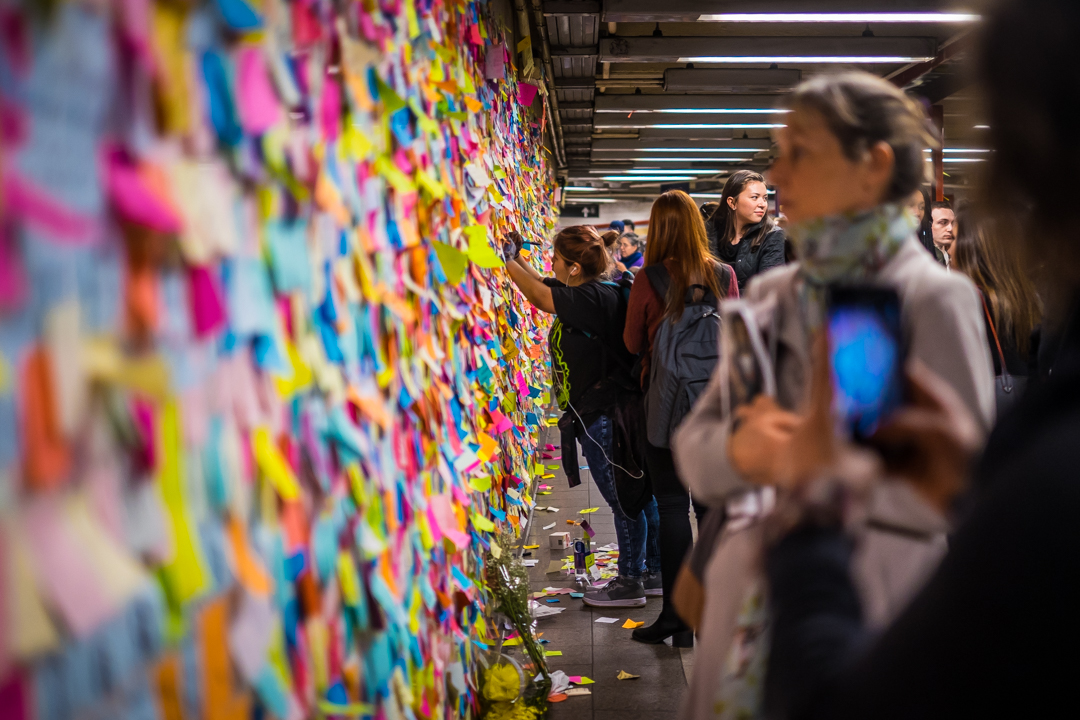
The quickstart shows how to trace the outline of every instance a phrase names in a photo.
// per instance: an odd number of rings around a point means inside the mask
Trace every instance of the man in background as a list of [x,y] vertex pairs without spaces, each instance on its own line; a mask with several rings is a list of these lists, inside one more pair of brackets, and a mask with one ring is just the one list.
[[940,253],[938,260],[948,268],[951,263],[951,251],[956,235],[956,226],[955,213],[950,202],[946,201],[933,202],[931,208],[931,225],[934,245]]

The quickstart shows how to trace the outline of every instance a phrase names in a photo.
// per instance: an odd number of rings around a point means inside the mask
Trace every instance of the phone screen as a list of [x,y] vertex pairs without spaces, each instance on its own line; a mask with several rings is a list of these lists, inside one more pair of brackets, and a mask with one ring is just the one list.
[[899,407],[902,401],[903,359],[899,299],[895,291],[874,287],[837,287],[830,289],[827,318],[834,394],[834,410],[844,422],[855,440],[864,440],[874,433],[883,420]]

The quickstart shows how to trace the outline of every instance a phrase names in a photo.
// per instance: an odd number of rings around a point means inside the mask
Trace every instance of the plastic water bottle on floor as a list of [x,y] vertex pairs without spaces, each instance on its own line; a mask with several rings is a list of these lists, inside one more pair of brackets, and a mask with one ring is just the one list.
[[575,571],[574,584],[575,589],[581,592],[591,589],[592,585],[587,573],[586,562],[586,557],[589,547],[587,540],[583,539],[578,539],[573,542],[574,556],[574,569]]

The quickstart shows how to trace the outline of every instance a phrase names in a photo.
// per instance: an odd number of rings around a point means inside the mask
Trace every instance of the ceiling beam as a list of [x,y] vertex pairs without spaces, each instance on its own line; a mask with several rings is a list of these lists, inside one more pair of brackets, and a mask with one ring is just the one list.
[[800,62],[799,58],[819,58],[824,57],[851,58],[850,63],[872,62],[874,58],[897,58],[893,62],[933,59],[937,52],[937,39],[932,37],[876,37],[782,36],[664,37],[626,37],[604,38],[600,40],[600,62],[620,63],[709,62],[706,58],[774,58],[781,62]]
[[671,111],[683,109],[736,110],[741,111],[757,109],[772,110],[777,107],[778,99],[772,95],[683,95],[667,94],[663,95],[614,94],[598,96],[595,100],[596,113],[660,112],[664,114]]
[[801,80],[802,71],[795,69],[764,69],[718,68],[697,69],[671,68],[664,71],[664,87],[666,92],[683,93],[721,93],[726,92],[751,94],[756,93],[777,93],[786,91],[796,86]]
[[605,22],[683,22],[698,21],[702,15],[726,13],[809,13],[920,12],[952,12],[957,11],[949,0],[715,0],[711,2],[700,0],[665,0],[661,3],[654,0],[605,0],[601,20]]
[[784,115],[772,113],[748,114],[736,114],[732,115],[694,112],[654,113],[634,113],[630,114],[618,113],[600,113],[593,116],[593,128],[652,128],[672,130],[678,129],[721,130],[770,130],[783,126]]
[[767,139],[726,139],[688,140],[664,138],[642,138],[637,140],[625,139],[594,139],[592,146],[594,151],[634,151],[644,147],[665,149],[675,151],[689,149],[701,149],[708,150],[726,148],[763,151],[769,149],[773,143]]

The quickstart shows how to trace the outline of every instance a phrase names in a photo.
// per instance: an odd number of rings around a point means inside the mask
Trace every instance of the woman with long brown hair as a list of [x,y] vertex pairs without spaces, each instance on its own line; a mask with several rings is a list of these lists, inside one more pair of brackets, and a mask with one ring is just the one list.
[[[687,194],[677,190],[664,193],[653,203],[648,229],[643,271],[637,274],[629,299],[624,338],[628,351],[641,354],[643,387],[649,376],[654,341],[662,321],[673,322],[681,316],[687,301],[719,303],[720,298],[739,296],[734,271],[714,259],[708,249],[704,225],[700,212]],[[676,614],[672,600],[672,590],[681,563],[692,543],[692,535],[689,517],[690,495],[676,473],[670,449],[646,443],[645,458],[659,512],[659,546],[664,604],[659,618],[650,626],[634,630],[633,638],[641,642],[659,643],[671,636],[675,646],[686,647],[693,645],[693,633]],[[667,277],[668,291],[661,296],[651,278],[657,271]],[[703,507],[695,507],[699,520],[705,515]]]
[[720,202],[706,226],[710,249],[723,262],[734,267],[740,290],[754,276],[785,263],[785,232],[776,225],[768,210],[768,192],[764,176],[749,170],[739,170],[729,177],[722,192]]
[[987,333],[996,376],[997,413],[1000,418],[1026,390],[1027,380],[1033,369],[1034,334],[1042,318],[1041,302],[1032,280],[1024,270],[1023,256],[1016,244],[1005,241],[1005,237],[1020,237],[1020,228],[1002,228],[1003,219],[993,222],[980,217],[971,206],[965,206],[957,212],[958,235],[953,247],[952,267],[968,276],[975,284],[982,296]]

